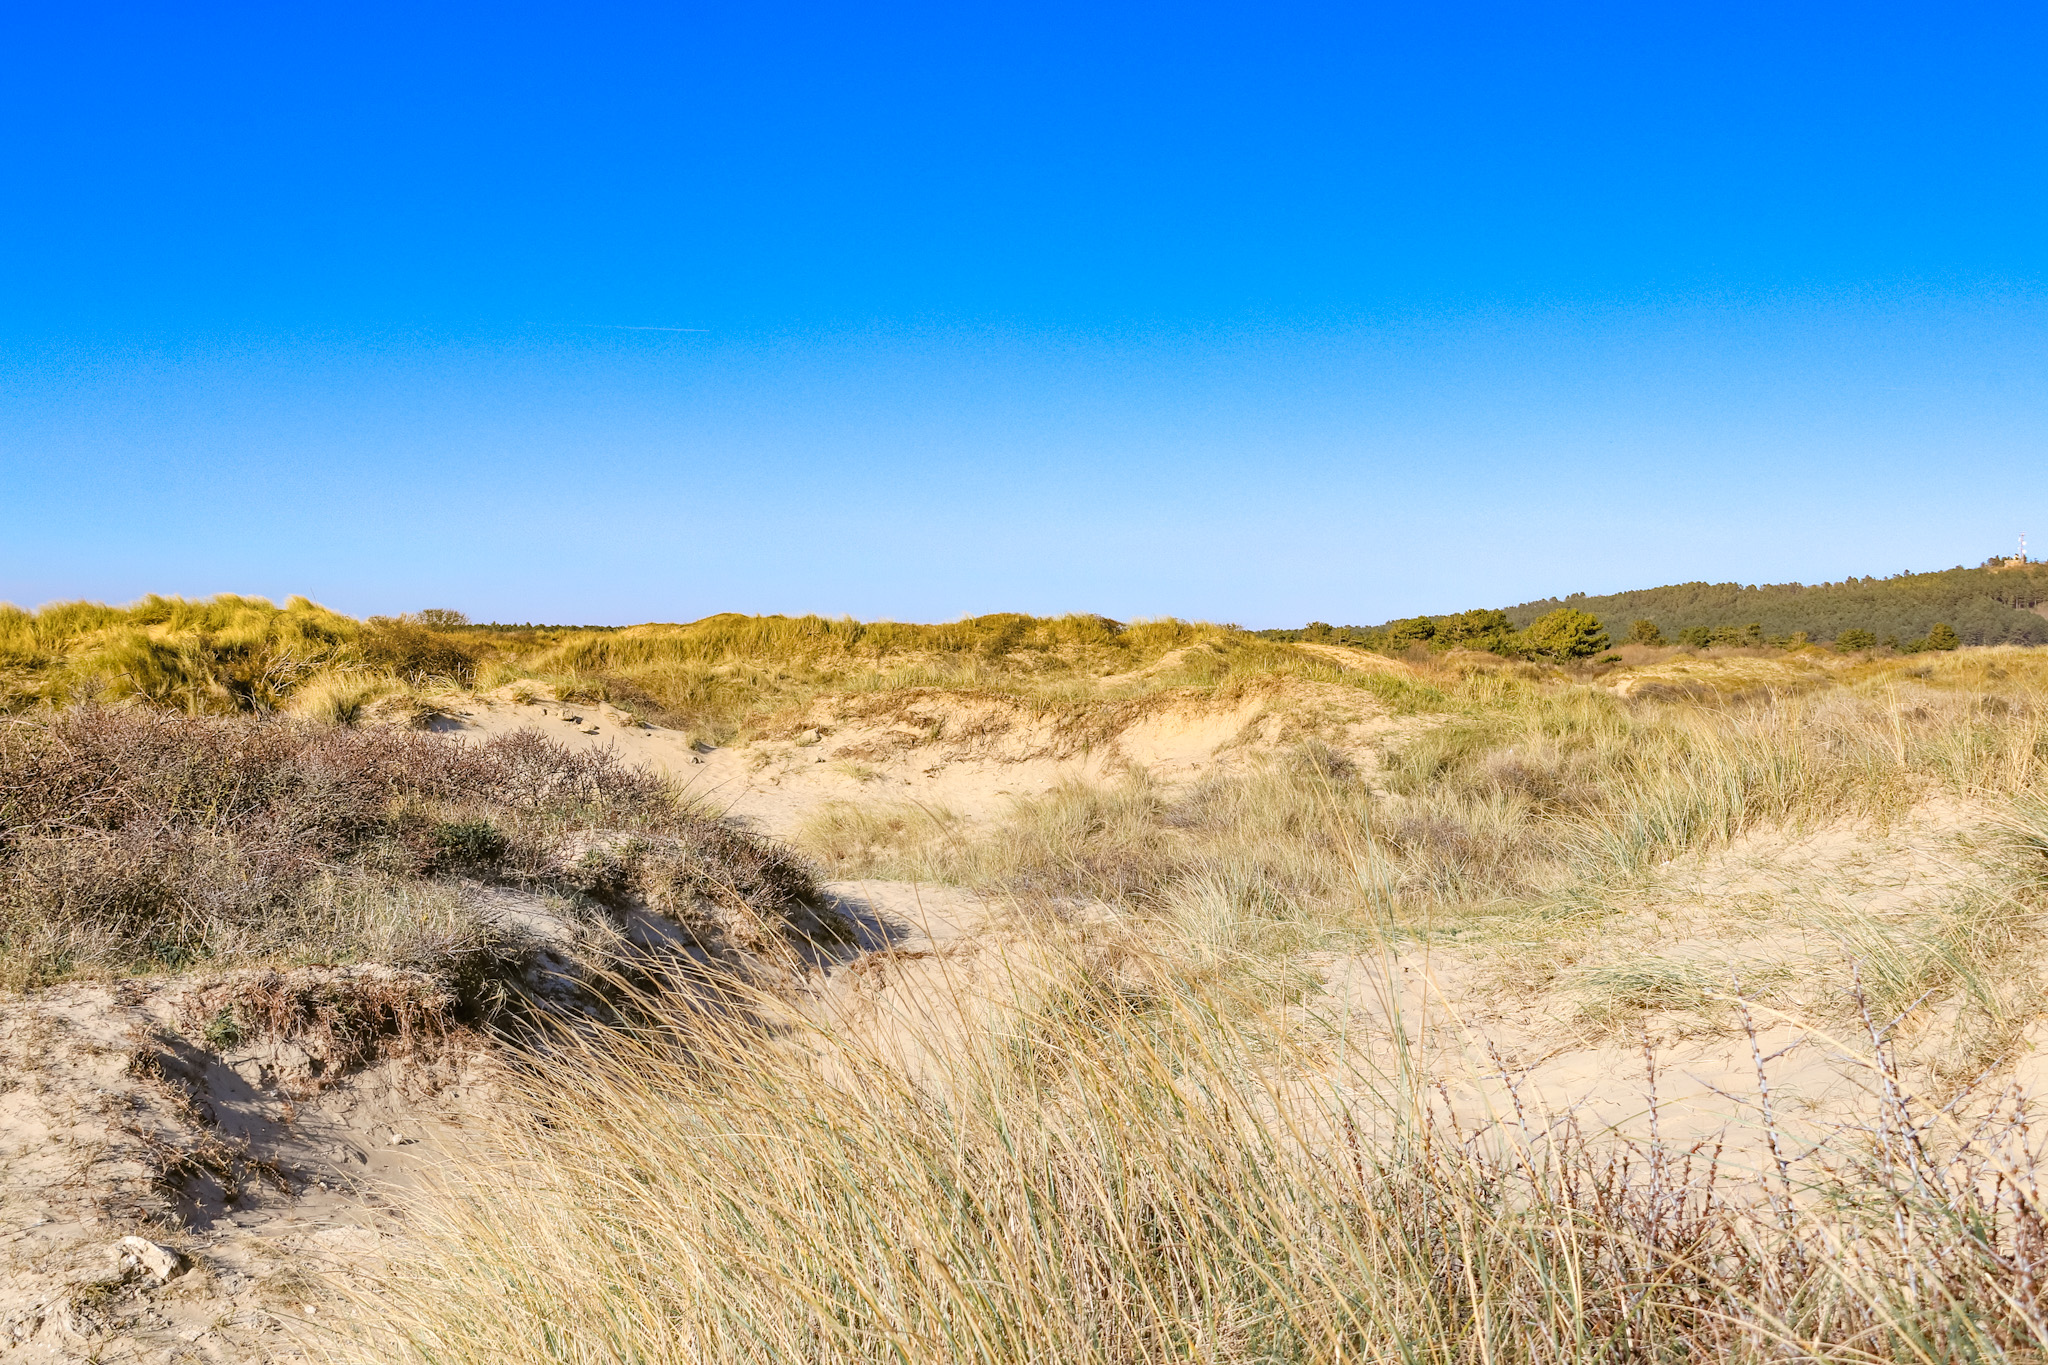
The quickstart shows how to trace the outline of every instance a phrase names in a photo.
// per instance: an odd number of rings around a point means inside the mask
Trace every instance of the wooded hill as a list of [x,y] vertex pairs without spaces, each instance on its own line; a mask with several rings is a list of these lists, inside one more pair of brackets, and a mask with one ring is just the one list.
[[1742,628],[1756,623],[1765,638],[1784,638],[1801,631],[1816,641],[1833,641],[1846,630],[1864,630],[1891,644],[1925,638],[1937,622],[1951,626],[1964,644],[2048,644],[2048,616],[2036,609],[2048,602],[2048,564],[2016,564],[1898,575],[1886,578],[1853,578],[1837,583],[1760,585],[1694,582],[1599,596],[1580,594],[1523,603],[1505,610],[1517,628],[1563,606],[1595,614],[1615,641],[1628,638],[1633,621],[1654,620],[1665,638],[1675,638],[1687,628]]
[[1838,583],[1757,585],[1694,582],[1606,595],[1577,594],[1522,603],[1514,607],[1405,618],[1371,626],[1312,623],[1302,628],[1259,630],[1257,636],[1274,641],[1326,641],[1394,651],[1420,644],[1493,650],[1510,655],[1523,652],[1520,633],[1540,618],[1564,608],[1594,615],[1614,644],[1629,640],[1638,621],[1654,622],[1658,639],[1676,643],[1789,644],[1803,634],[1808,641],[1828,643],[1848,638],[1844,647],[1886,646],[1911,650],[1928,647],[1938,625],[1950,627],[1955,637],[1931,647],[1950,648],[1957,644],[2048,644],[2048,564],[1994,561],[1978,568],[1901,574],[1886,578],[1851,578]]

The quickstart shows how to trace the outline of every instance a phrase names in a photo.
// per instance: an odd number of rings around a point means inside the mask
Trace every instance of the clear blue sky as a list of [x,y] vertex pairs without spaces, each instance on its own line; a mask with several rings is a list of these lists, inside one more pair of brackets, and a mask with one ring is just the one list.
[[453,605],[481,618],[626,622],[741,609],[938,619],[1002,609],[1341,623],[1698,578],[1764,582],[1974,564],[2029,529],[2048,550],[2048,123],[2041,7],[1688,5],[377,6],[10,5],[0,44],[0,599],[299,591],[352,613]]

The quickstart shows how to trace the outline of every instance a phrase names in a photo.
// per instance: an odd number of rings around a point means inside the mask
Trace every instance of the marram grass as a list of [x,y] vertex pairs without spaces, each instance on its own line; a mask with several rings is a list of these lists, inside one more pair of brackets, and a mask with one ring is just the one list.
[[[2032,1359],[2047,1342],[2034,1278],[2045,1265],[2038,1197],[2015,1125],[1982,1140],[1978,1159],[1910,1173],[1845,1148],[1777,1177],[1718,1171],[1712,1150],[1629,1149],[1580,1137],[1569,1121],[1467,1132],[1442,1119],[1400,1070],[1302,1052],[1228,1003],[1163,973],[1072,955],[980,1036],[923,1037],[930,1063],[912,1075],[855,1035],[818,1027],[776,1037],[673,1002],[648,1031],[569,1039],[534,1060],[515,1098],[526,1116],[486,1135],[421,1202],[415,1250],[364,1296],[342,1359],[429,1362],[1124,1362]],[[1925,1115],[1903,1114],[1880,1140],[1900,1145]]]

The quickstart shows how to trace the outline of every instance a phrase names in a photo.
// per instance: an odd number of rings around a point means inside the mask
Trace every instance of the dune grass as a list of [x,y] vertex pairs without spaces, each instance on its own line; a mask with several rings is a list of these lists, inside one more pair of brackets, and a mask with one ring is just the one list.
[[1201,977],[1068,954],[982,1036],[928,1038],[937,1067],[914,1078],[848,1035],[817,1027],[783,1043],[677,1001],[650,1031],[580,1039],[533,1065],[512,1122],[470,1153],[425,1200],[417,1250],[382,1280],[340,1354],[370,1361],[1435,1361],[2032,1359],[2048,1342],[2034,1283],[2045,1251],[2024,1125],[2003,1114],[1938,1164],[1913,1155],[1929,1116],[1903,1105],[1867,1145],[1755,1177],[1717,1168],[1714,1149],[1599,1144],[1560,1119],[1461,1130],[1404,1077],[1305,1052]]
[[1872,672],[1835,689],[1719,704],[1632,702],[1595,688],[1485,673],[1440,675],[1427,684],[1446,708],[1434,723],[1401,738],[1369,773],[1312,739],[1265,766],[1222,771],[1168,796],[1137,774],[1119,785],[1071,788],[1020,801],[994,831],[968,839],[948,812],[886,802],[827,807],[802,840],[841,875],[901,877],[1120,900],[1142,900],[1192,867],[1235,857],[1261,863],[1275,888],[1340,900],[1357,894],[1360,850],[1391,882],[1373,886],[1409,906],[1473,910],[1578,883],[1620,883],[1678,855],[1721,845],[1754,828],[1801,828],[1844,819],[1885,824],[1936,794],[2001,803],[2031,789],[2048,769],[2048,673],[2032,655],[2011,651],[2007,666],[1968,655],[1944,658],[1944,667]]
[[565,695],[613,701],[649,718],[700,732],[720,744],[754,732],[777,716],[793,714],[820,694],[856,695],[929,689],[994,695],[1075,716],[1136,697],[1178,689],[1212,692],[1290,676],[1362,689],[1404,709],[1422,709],[1441,700],[1432,687],[1398,674],[1358,673],[1322,656],[1223,626],[1165,620],[1124,625],[1089,616],[1038,618],[1006,615],[935,625],[724,616],[682,626],[647,626],[577,636],[485,671],[487,682],[536,677]]
[[[1717,703],[1632,701],[1596,689],[1487,674],[1436,680],[1452,709],[1396,743],[1367,771],[1315,741],[1166,790],[1140,775],[1015,800],[1007,817],[977,828],[945,809],[885,800],[834,803],[814,814],[797,841],[833,875],[962,884],[1023,903],[1108,905],[1168,942],[1204,942],[1227,922],[1232,953],[1354,952],[1374,944],[1448,945],[1484,965],[1504,997],[1573,999],[1594,1032],[1633,1028],[1647,1015],[1676,1012],[1709,1031],[1731,1026],[1715,997],[1734,971],[1774,1003],[1840,1022],[1851,1012],[1845,962],[1862,960],[1871,1007],[1894,1012],[1929,994],[1957,1015],[1948,1070],[2009,1058],[2030,1012],[2020,1004],[2041,966],[2043,895],[2020,831],[2039,825],[2027,796],[2048,772],[2048,678],[2034,654],[2010,650],[2003,659],[1952,655],[1933,667],[1864,671],[1827,690]],[[1743,892],[1734,867],[1716,870],[1745,840],[1792,841],[1822,831],[1890,856],[1930,802],[1955,810],[1962,826],[1928,851],[1940,882],[1889,908],[1842,883],[1805,884],[1789,873]],[[1690,936],[1695,957],[1663,955],[1658,939]]]
[[1136,699],[1173,692],[1219,694],[1296,678],[1358,690],[1404,712],[1430,710],[1445,700],[1434,685],[1399,668],[1359,672],[1325,655],[1260,639],[1233,627],[1165,620],[1125,624],[1085,615],[1045,618],[1008,614],[934,624],[723,615],[688,624],[595,629],[451,626],[434,613],[357,621],[296,597],[280,608],[263,599],[225,596],[203,601],[151,597],[122,609],[93,603],[59,603],[32,613],[0,605],[0,715],[89,703],[139,703],[198,715],[291,713],[343,725],[390,718],[416,723],[476,692],[511,688],[577,702],[610,701],[637,718],[722,744],[772,731],[818,698],[902,695],[926,689],[997,697],[1051,714],[1078,735]]
[[[1025,799],[991,828],[911,804],[842,806],[820,816],[805,842],[837,872],[975,884],[1012,907],[1040,971],[1001,979],[986,1028],[962,1036],[925,1009],[890,1019],[930,1065],[907,1071],[869,1028],[837,1027],[764,1000],[776,1032],[671,1000],[642,1032],[585,1036],[534,1057],[515,1117],[426,1198],[414,1254],[382,1282],[343,1355],[418,1361],[1836,1361],[2038,1360],[2048,1348],[2048,1243],[2035,1144],[2017,1100],[1916,1102],[1894,1011],[1921,1008],[1979,1069],[2005,1059],[2035,1008],[2048,886],[2043,660],[2011,650],[1852,671],[1835,687],[1781,697],[1635,702],[1518,673],[1437,673],[1442,719],[1364,771],[1314,743],[1175,790],[1135,779]],[[1838,1037],[1859,1037],[1882,1104],[1872,1118],[1760,1170],[1742,1170],[1713,1143],[1678,1145],[1638,1141],[1581,1130],[1576,1115],[1505,1112],[1475,1127],[1437,1102],[1424,1058],[1329,1011],[1312,964],[1334,947],[1380,962],[1423,940],[1494,952],[1524,973],[1515,989],[1571,993],[1591,1034],[1689,1015],[1688,1030],[1742,1031],[1766,999],[1815,1008]],[[1746,838],[1853,828],[1881,841],[1931,801],[1976,811],[1955,894],[1882,912],[1842,909],[1834,890],[1723,908],[1733,929],[1799,914],[1834,927],[1811,961],[1750,971],[1737,998],[1721,965],[1618,934],[1627,904],[1668,892],[1666,864],[1726,856]],[[1779,1146],[1759,1088],[1750,1111]]]
[[[799,996],[704,1012],[686,995],[649,1003],[640,1027],[566,1035],[526,1056],[518,1102],[420,1209],[419,1235],[333,1351],[367,1361],[1116,1361],[2039,1360],[2048,1349],[2048,1236],[2024,1114],[1996,1103],[1944,1110],[1910,1101],[1902,1067],[1951,1076],[1942,1105],[2021,1050],[2035,1021],[2048,884],[2048,655],[2008,648],[1835,664],[1782,690],[1753,668],[1701,669],[1693,686],[1625,698],[1557,670],[1448,655],[1367,671],[1217,627],[995,617],[938,628],[750,618],[527,638],[367,623],[241,603],[148,621],[74,607],[4,624],[9,675],[46,703],[88,694],[186,711],[298,711],[301,717],[181,718],[99,707],[13,726],[0,799],[12,960],[40,963],[24,980],[280,952],[279,930],[323,953],[417,954],[412,925],[454,927],[430,870],[452,860],[655,904],[705,864],[668,799],[612,777],[485,753],[456,780],[434,738],[359,726],[381,697],[513,685],[598,694],[727,736],[776,723],[815,699],[942,687],[1086,720],[1166,694],[1312,682],[1350,687],[1418,720],[1370,764],[1304,737],[1287,750],[1170,789],[1140,776],[1025,799],[988,827],[915,804],[860,803],[824,811],[802,842],[829,872],[977,886],[1007,908],[1041,971],[1009,978],[972,1036],[906,1017],[931,1067],[909,1072],[864,1031],[821,1024]],[[1421,945],[1465,953],[1501,992],[1572,1000],[1584,1036],[1740,1033],[1755,1010],[1800,1011],[1842,1036],[1870,1023],[1868,1061],[1890,1096],[1873,1122],[1775,1170],[1735,1171],[1715,1151],[1581,1133],[1568,1113],[1461,1126],[1425,1084],[1426,1059],[1349,1033],[1319,991],[1330,955],[1386,964]],[[1925,855],[1935,890],[1866,895],[1848,879],[1754,890],[1717,868],[1749,843],[1847,831],[1878,849],[1934,807],[1963,812]],[[810,875],[780,850],[749,846],[769,898]],[[1725,961],[1666,939],[1716,933],[1743,953],[1738,1000]],[[566,835],[601,825],[646,836],[593,851]]]
[[382,617],[360,622],[295,596],[282,607],[260,598],[225,595],[202,601],[151,596],[124,608],[83,602],[53,604],[33,612],[0,604],[0,713],[87,703],[139,703],[194,714],[264,714],[287,709],[332,716],[343,690],[392,692],[470,685],[479,660],[520,644],[523,638],[487,631],[433,629],[411,619]]
[[151,596],[125,609],[84,602],[56,604],[32,613],[0,605],[0,671],[10,705],[68,702],[90,697],[110,701],[137,700],[194,713],[275,707],[298,683],[343,651],[359,632],[359,624],[298,597],[281,609],[262,599],[224,596],[201,602]]

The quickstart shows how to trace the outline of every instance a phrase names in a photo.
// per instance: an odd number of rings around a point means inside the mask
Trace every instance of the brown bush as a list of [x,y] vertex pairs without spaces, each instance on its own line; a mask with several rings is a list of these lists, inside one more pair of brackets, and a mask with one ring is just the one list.
[[[346,950],[347,918],[333,909],[367,896],[395,906],[445,873],[575,889],[559,849],[576,831],[628,832],[664,849],[662,895],[674,901],[697,895],[756,908],[773,919],[815,895],[807,867],[784,851],[698,814],[669,784],[605,751],[573,752],[530,730],[471,746],[426,733],[324,727],[281,718],[193,716],[87,707],[41,721],[0,724],[0,983],[23,985],[85,969],[160,966]],[[468,976],[494,946],[481,922],[407,931],[408,952]],[[651,870],[632,889],[652,899]]]
[[179,1003],[186,1023],[196,1032],[214,1034],[229,1028],[238,1041],[290,1040],[302,1044],[325,1069],[341,1071],[378,1056],[402,1056],[451,1032],[460,1001],[441,979],[426,973],[373,966],[354,968],[301,968],[286,972],[263,970],[234,973],[199,985]]
[[465,685],[472,679],[479,659],[472,645],[418,623],[400,619],[371,618],[357,642],[364,663],[418,684],[434,680],[451,680]]

